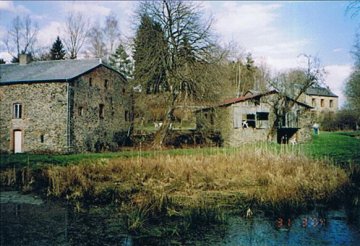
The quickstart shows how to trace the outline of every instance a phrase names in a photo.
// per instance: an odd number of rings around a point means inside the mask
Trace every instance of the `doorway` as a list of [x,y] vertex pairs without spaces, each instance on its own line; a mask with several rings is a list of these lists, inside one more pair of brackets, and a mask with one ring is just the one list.
[[22,131],[20,130],[14,130],[14,153],[21,153],[23,152],[22,145],[22,140],[23,136],[22,135]]

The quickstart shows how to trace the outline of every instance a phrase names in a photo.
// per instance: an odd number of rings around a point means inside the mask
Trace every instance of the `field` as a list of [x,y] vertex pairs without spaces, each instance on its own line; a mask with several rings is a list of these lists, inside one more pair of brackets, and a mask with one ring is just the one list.
[[[179,149],[170,149],[159,151],[143,150],[140,148],[136,149],[125,150],[118,152],[95,153],[60,155],[34,154],[24,154],[10,155],[2,154],[0,157],[0,169],[27,166],[48,165],[66,165],[75,164],[85,160],[110,159],[123,159],[145,157],[154,157],[160,155],[169,155],[173,156],[180,155],[209,155],[221,153],[231,153],[237,150],[233,148],[201,148]],[[338,163],[342,164],[350,162],[360,164],[360,131],[355,132],[321,132],[321,134],[313,137],[313,141],[305,144],[301,144],[294,146],[283,146],[275,144],[249,144],[244,148],[255,149],[260,147],[270,149],[279,153],[282,151],[290,150],[303,153],[308,156],[318,159],[330,159]]]

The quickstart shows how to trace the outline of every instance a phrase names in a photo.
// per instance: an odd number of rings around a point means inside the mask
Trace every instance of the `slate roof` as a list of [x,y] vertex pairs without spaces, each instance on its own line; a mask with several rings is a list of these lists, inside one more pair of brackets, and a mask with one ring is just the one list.
[[17,64],[8,64],[0,65],[0,84],[30,83],[35,82],[64,82],[69,81],[76,78],[93,69],[100,66],[104,66],[117,72],[117,71],[106,65],[102,63],[101,59],[85,59],[83,60],[67,60],[45,61],[31,62],[27,64],[23,65]]
[[331,92],[330,89],[323,87],[308,87],[305,93],[308,95],[323,96],[334,97],[338,97],[338,96]]

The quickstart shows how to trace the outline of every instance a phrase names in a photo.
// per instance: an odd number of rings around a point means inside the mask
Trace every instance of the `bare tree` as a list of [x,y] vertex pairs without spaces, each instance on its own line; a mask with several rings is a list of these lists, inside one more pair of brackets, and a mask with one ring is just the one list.
[[104,33],[99,23],[95,23],[91,29],[89,30],[88,35],[89,43],[90,47],[90,52],[97,58],[102,58],[106,56],[107,54],[107,52],[104,37]]
[[171,119],[173,119],[173,114],[177,104],[181,101],[190,99],[199,101],[203,101],[212,98],[208,95],[214,90],[209,90],[209,87],[214,86],[214,79],[208,77],[210,71],[206,69],[210,67],[215,62],[211,55],[213,46],[210,30],[212,21],[204,21],[201,12],[201,6],[195,2],[162,0],[163,1],[150,1],[142,2],[140,6],[140,12],[142,16],[147,15],[160,25],[164,33],[164,45],[167,53],[161,59],[165,73],[166,81],[169,89],[165,115],[163,124],[155,135],[154,147],[160,147],[168,133]]
[[88,21],[84,18],[83,14],[71,12],[67,17],[64,32],[65,32],[65,36],[64,40],[65,46],[66,46],[70,56],[70,59],[76,59],[87,38],[88,32]]
[[300,97],[304,94],[309,87],[322,85],[323,81],[323,77],[325,73],[324,69],[321,67],[319,59],[310,55],[302,54],[299,57],[303,58],[305,63],[306,63],[305,68],[301,68],[283,73],[279,75],[274,79],[268,82],[277,92],[277,97],[276,97],[268,102],[273,109],[275,116],[271,129],[269,133],[268,138],[272,138],[275,134],[278,128],[283,126],[284,120],[289,113],[293,107],[298,101]]
[[16,16],[13,20],[10,27],[9,27],[5,43],[9,53],[13,58],[14,61],[18,61],[18,58],[21,53],[27,54],[28,53],[34,53],[34,47],[37,41],[37,37],[39,29],[37,23],[33,22],[29,16],[26,16],[22,18],[20,16]]
[[111,13],[110,15],[106,17],[105,22],[105,26],[103,30],[106,39],[107,45],[108,53],[111,54],[114,52],[116,45],[116,41],[120,39],[120,33],[118,21],[114,13]]

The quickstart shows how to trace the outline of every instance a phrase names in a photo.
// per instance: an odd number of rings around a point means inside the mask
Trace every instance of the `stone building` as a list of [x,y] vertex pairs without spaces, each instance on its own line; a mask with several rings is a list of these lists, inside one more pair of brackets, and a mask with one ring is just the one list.
[[[279,96],[278,92],[274,90],[263,93],[249,91],[244,96],[227,100],[214,107],[208,107],[197,111],[197,127],[200,128],[210,129],[211,131],[220,133],[224,146],[237,146],[243,143],[262,141],[272,141],[280,143],[286,143],[290,141],[303,142],[311,139],[311,128],[313,123],[311,118],[310,109],[313,107],[286,97],[285,99]],[[275,110],[277,113],[281,103],[287,104],[290,110],[282,116],[276,117]]]
[[312,106],[313,108],[312,110],[318,113],[335,113],[338,109],[338,96],[331,92],[332,91],[328,88],[317,86],[312,86],[314,87],[310,87],[300,96],[299,101]]
[[131,126],[130,120],[132,107],[131,100],[126,88],[127,84],[126,79],[117,71],[102,63],[100,59],[47,61],[31,62],[26,55],[21,55],[19,64],[10,64],[0,65],[0,148],[1,152],[57,152],[62,153],[92,151],[106,149],[117,148],[116,136],[129,130]]

